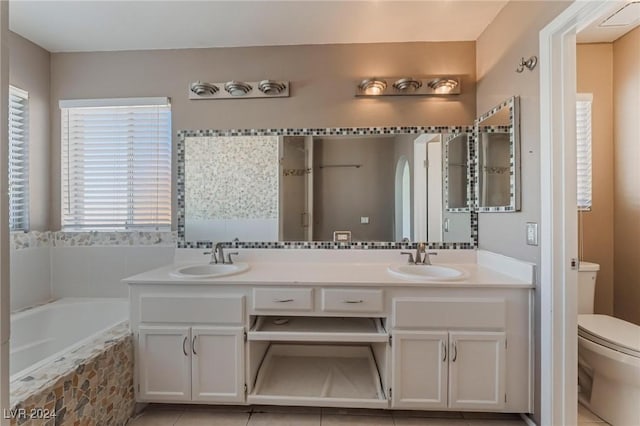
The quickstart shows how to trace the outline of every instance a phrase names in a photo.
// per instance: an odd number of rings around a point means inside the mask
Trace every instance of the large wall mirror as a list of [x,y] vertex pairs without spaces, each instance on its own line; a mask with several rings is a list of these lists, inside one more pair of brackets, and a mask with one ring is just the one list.
[[[426,128],[390,128],[247,131],[228,132],[216,131],[179,132],[178,161],[178,236],[181,247],[200,247],[215,242],[272,242],[295,241],[407,242],[424,241],[444,247],[450,246],[469,248],[476,246],[477,215],[470,208],[472,189],[468,136],[472,127],[432,127]],[[450,170],[449,160],[455,162],[456,171]],[[455,192],[455,200],[446,194]],[[447,208],[453,201],[456,208]]]
[[514,96],[487,112],[477,119],[475,124],[476,142],[476,172],[477,176],[476,197],[476,207],[479,212],[511,212],[520,210],[520,137],[519,114],[519,97]]

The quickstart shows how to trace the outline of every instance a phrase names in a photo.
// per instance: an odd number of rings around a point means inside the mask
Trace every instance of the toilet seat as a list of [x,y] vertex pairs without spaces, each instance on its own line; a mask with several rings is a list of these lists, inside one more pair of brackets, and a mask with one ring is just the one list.
[[620,319],[605,315],[589,314],[582,314],[578,316],[578,335],[597,344],[601,345],[613,350],[629,355],[633,357],[640,358],[640,326],[628,322]]

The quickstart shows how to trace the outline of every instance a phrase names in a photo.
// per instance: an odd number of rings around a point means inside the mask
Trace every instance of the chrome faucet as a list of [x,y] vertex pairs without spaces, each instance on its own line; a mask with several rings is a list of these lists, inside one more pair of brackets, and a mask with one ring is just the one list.
[[238,252],[227,253],[227,259],[225,259],[224,254],[224,242],[217,242],[211,252],[206,252],[203,254],[211,254],[211,259],[209,263],[212,264],[233,264],[233,259],[232,261],[231,255],[238,255]]
[[212,257],[213,263],[225,263],[224,260],[224,256],[223,243],[221,242],[217,242],[213,250]]
[[[434,252],[427,252],[425,243],[417,243],[416,248],[415,256],[410,252],[400,252],[404,255],[409,255],[408,259],[408,263],[418,265],[432,265],[430,255],[438,255]],[[424,257],[422,256],[424,253]]]

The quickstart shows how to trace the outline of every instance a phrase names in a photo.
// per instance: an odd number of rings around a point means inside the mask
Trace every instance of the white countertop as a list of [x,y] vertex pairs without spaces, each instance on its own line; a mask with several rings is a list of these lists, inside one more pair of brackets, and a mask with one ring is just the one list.
[[[249,260],[250,269],[243,273],[215,278],[178,278],[170,274],[177,268],[189,264],[202,264],[204,259],[195,261],[181,261],[123,279],[124,283],[133,284],[216,285],[266,285],[345,286],[406,286],[462,288],[466,287],[533,288],[533,273],[527,274],[532,279],[526,279],[527,271],[523,274],[513,273],[513,265],[501,265],[501,258],[507,259],[507,263],[517,261],[497,255],[489,254],[493,259],[484,265],[477,263],[470,263],[468,257],[461,262],[432,262],[436,265],[450,266],[465,272],[465,278],[456,280],[425,280],[400,278],[388,272],[387,268],[392,264],[399,264],[403,262],[390,262],[378,258],[373,262],[348,262],[325,259],[321,261],[311,261],[307,260],[290,262],[280,260],[256,261]],[[532,265],[522,261],[525,268]],[[483,261],[478,255],[478,262]]]

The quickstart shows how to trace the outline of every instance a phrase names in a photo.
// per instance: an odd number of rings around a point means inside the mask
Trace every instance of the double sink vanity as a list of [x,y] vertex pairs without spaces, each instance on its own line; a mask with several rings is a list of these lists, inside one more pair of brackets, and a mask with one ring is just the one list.
[[201,249],[179,249],[173,264],[125,279],[130,287],[130,322],[136,341],[136,393],[138,402],[206,403],[215,404],[261,404],[462,411],[532,412],[532,314],[534,267],[530,264],[481,250],[437,250],[436,265],[410,265],[398,250],[283,250],[241,249],[233,264],[209,264],[210,256]]
[[474,126],[217,130],[180,131],[177,147],[177,219],[178,249],[173,264],[125,279],[130,289],[130,322],[136,343],[136,401],[214,404],[263,404],[396,409],[474,411],[529,413],[533,410],[533,311],[534,265],[478,249],[478,214],[519,211],[519,130],[518,97],[512,97],[477,119]]

